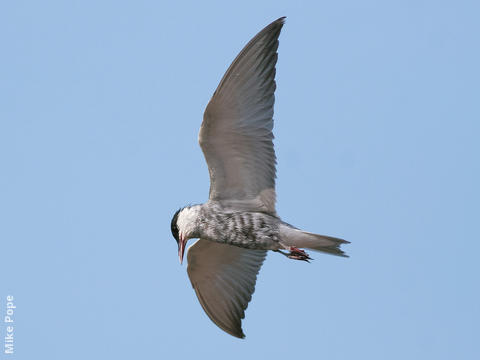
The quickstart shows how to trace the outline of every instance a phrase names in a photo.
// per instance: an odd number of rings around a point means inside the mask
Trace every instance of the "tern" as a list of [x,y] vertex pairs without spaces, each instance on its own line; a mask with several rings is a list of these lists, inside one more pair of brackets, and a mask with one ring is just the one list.
[[211,320],[224,331],[238,338],[245,338],[241,323],[254,290],[257,276],[268,250],[278,252],[291,259],[309,261],[310,257],[302,248],[347,257],[339,246],[348,242],[342,239],[306,232],[282,221],[275,210],[276,196],[275,188],[276,168],[276,158],[273,143],[273,124],[275,81],[278,39],[285,20],[284,16],[273,22],[258,33],[242,50],[225,73],[206,108],[199,134],[199,142],[208,166],[210,178],[209,200],[204,204],[187,206],[176,211],[171,222],[171,231],[177,242],[179,259],[182,264],[186,244],[189,239],[196,238],[200,239],[188,248],[187,255],[188,265],[187,270],[190,280],[202,307]]

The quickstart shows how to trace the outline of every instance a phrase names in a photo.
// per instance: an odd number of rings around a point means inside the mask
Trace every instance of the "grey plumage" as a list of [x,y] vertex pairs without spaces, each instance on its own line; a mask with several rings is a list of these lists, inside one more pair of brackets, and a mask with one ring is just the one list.
[[199,142],[208,165],[210,180],[209,201],[204,204],[185,207],[176,212],[171,223],[172,234],[178,242],[179,256],[182,262],[186,242],[191,238],[201,239],[187,249],[188,274],[201,305],[212,321],[225,331],[236,337],[245,337],[240,324],[255,288],[256,278],[268,250],[278,251],[292,259],[309,260],[309,255],[299,248],[307,248],[345,257],[339,246],[347,241],[331,237],[305,232],[282,221],[275,211],[276,194],[275,189],[276,159],[273,143],[273,113],[278,40],[285,18],[280,18],[269,25],[260,32],[246,45],[227,70],[205,111],[199,135]]
[[[275,84],[275,66],[277,59],[278,38],[285,18],[280,18],[266,27],[249,42],[231,64],[206,108],[199,136],[199,142],[208,164],[210,175],[210,201],[234,201],[248,203],[258,202],[259,210],[274,212],[275,194],[276,159],[273,143],[273,112]],[[256,199],[263,191],[267,199]]]
[[229,334],[241,338],[245,337],[241,327],[241,321],[244,317],[245,311],[250,301],[255,288],[256,277],[266,256],[267,250],[251,250],[201,239],[194,244],[194,251],[189,251],[187,255],[188,265],[187,271],[201,305],[212,321]]

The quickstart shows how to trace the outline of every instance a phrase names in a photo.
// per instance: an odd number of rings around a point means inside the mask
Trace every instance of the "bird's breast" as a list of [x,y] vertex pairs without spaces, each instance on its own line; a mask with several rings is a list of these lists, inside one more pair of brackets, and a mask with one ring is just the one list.
[[251,249],[277,249],[279,240],[278,219],[267,214],[254,212],[229,212],[213,211],[209,213],[207,212],[202,220],[202,227],[203,238],[208,238],[209,240]]

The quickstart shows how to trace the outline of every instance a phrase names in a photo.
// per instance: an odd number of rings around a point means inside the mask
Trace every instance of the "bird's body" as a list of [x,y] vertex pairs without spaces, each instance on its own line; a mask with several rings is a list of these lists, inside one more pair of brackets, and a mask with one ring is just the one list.
[[308,247],[312,249],[312,245],[308,246],[301,242],[313,236],[313,242],[318,241],[319,237],[324,239],[324,243],[320,243],[317,250],[334,253],[341,256],[345,254],[337,247],[342,243],[348,243],[340,239],[304,232],[284,222],[275,215],[263,212],[247,211],[226,207],[217,202],[208,202],[201,205],[188,206],[179,211],[175,221],[184,231],[184,236],[191,238],[198,238],[222,244],[237,246],[242,248],[260,250],[288,250],[292,247]]
[[190,238],[200,238],[197,242],[189,248],[187,255],[189,276],[198,298],[207,315],[223,330],[236,337],[244,337],[241,325],[241,319],[254,291],[257,275],[269,249],[281,253],[291,259],[307,261],[311,259],[301,248],[305,248],[346,257],[340,246],[348,241],[332,237],[310,233],[293,227],[280,219],[275,208],[276,194],[275,190],[276,160],[273,144],[273,113],[278,39],[285,18],[280,18],[266,27],[245,46],[226,72],[205,111],[199,137],[199,142],[207,162],[210,176],[210,197],[205,204],[184,207],[175,213],[171,223],[171,231],[177,241],[180,261],[182,261],[186,243]]

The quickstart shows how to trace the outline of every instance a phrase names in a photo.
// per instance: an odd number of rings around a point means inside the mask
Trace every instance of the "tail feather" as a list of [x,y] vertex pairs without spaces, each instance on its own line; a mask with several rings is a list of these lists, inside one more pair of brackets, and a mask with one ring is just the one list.
[[343,244],[349,244],[350,242],[345,240],[333,237],[322,235],[312,233],[293,228],[285,228],[281,230],[282,237],[281,244],[288,247],[293,246],[299,248],[305,248],[338,256],[348,257],[340,247]]

